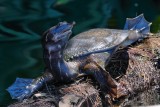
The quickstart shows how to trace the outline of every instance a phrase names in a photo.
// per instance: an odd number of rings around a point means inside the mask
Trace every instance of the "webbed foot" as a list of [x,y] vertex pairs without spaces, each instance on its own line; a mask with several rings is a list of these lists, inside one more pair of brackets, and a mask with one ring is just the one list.
[[136,30],[140,33],[145,34],[150,34],[150,27],[152,23],[149,22],[145,19],[143,14],[140,15],[134,18],[127,18],[124,28],[124,30]]
[[34,80],[35,79],[30,79],[20,78],[16,78],[16,80],[7,90],[10,94],[13,100],[14,99],[18,99],[19,101],[23,101],[22,100],[31,96],[34,90],[33,88],[32,90],[33,86],[31,87],[30,83],[31,84]]
[[30,79],[20,78],[16,78],[16,80],[7,90],[10,94],[12,98],[12,99],[16,99],[20,101],[24,101],[23,100],[28,98],[32,96],[34,92],[38,90],[42,87],[44,83],[49,81],[53,79],[53,77],[51,73],[47,72],[46,71],[43,75],[35,79]]

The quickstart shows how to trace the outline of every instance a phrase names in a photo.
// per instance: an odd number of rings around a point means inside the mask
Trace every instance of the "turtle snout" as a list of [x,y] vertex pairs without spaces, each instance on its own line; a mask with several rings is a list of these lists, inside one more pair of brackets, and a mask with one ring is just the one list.
[[72,33],[72,31],[70,30],[67,31],[57,34],[56,33],[52,39],[52,41],[56,42],[63,39],[68,39],[68,38]]
[[52,35],[52,40],[56,42],[64,38],[68,38],[72,33],[72,29],[75,24],[75,22],[69,23],[68,24],[66,21],[62,22],[61,22],[49,31],[52,31],[50,32]]

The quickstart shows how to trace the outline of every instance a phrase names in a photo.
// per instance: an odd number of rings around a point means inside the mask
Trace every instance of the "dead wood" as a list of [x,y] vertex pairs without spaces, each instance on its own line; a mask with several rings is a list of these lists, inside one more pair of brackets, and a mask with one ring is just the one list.
[[[157,104],[160,102],[158,93],[152,91],[156,91],[155,86],[160,86],[160,38],[158,35],[157,37],[153,36],[145,40],[140,43],[137,43],[132,46],[128,47],[130,48],[120,50],[116,52],[114,56],[106,68],[113,78],[120,83],[124,84],[124,86],[128,89],[129,93],[127,97],[128,102],[127,100],[126,102],[126,97],[121,99],[118,99],[113,102],[111,106],[115,106],[119,105],[123,106],[132,105],[139,105],[140,102],[137,101],[137,99],[141,99],[144,104],[141,105]],[[45,86],[44,89],[39,92],[35,93],[35,95],[29,99],[23,102],[18,102],[10,105],[9,107],[57,107],[55,106],[64,107],[97,107],[101,107],[107,100],[109,103],[109,100],[104,98],[100,93],[99,88],[97,88],[94,81],[88,81],[88,79],[82,79],[81,81],[66,85],[62,85],[54,87],[51,83],[49,86]],[[150,94],[145,94],[146,90],[150,92]],[[152,100],[156,98],[154,97],[158,98],[154,101]],[[150,97],[148,96],[146,95],[150,95]],[[138,102],[137,104],[134,102]],[[144,101],[147,100],[146,102]]]

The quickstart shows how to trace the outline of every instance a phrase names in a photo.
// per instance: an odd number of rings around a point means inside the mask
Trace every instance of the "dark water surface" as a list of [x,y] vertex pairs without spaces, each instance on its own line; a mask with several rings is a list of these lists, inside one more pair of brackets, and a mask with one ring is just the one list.
[[73,30],[73,35],[81,32],[91,28],[102,27],[123,29],[124,24],[126,17],[134,17],[139,14],[144,13],[147,20],[153,23],[151,30],[153,32],[159,32],[160,28],[160,0],[55,0],[0,0],[0,106],[4,106],[8,104],[8,103],[12,101],[9,95],[5,89],[9,86],[15,81],[16,77],[34,78],[41,74],[44,68],[44,64],[42,56],[41,37],[42,33],[50,27],[56,24],[60,21],[65,20],[71,22],[76,20],[76,25]]

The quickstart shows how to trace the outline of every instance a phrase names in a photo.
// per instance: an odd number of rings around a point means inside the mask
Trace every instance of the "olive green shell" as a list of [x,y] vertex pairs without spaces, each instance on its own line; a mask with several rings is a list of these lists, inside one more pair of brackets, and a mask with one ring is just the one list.
[[96,29],[92,29],[79,34],[75,36],[69,40],[66,47],[63,52],[65,61],[66,60],[71,59],[75,58],[73,57],[78,57],[83,56],[89,54],[101,52],[105,52],[109,51],[109,50],[117,47],[122,43],[125,41],[128,36],[129,35],[128,30],[124,30],[106,29],[102,29],[98,28]]

